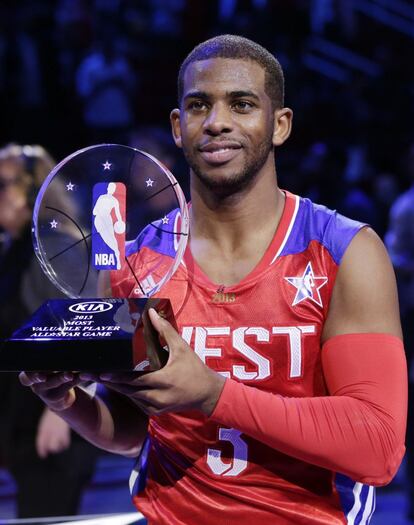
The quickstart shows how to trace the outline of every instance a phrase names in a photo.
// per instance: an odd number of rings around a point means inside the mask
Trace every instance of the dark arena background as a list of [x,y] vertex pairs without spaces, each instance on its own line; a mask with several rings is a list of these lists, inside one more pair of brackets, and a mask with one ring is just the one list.
[[[276,153],[280,186],[333,208],[350,217],[371,224],[387,245],[390,234],[390,215],[395,201],[414,184],[413,82],[414,4],[412,0],[29,0],[0,2],[0,147],[12,143],[43,146],[56,161],[85,146],[107,142],[131,145],[151,153],[169,167],[187,194],[187,168],[180,151],[175,148],[169,131],[169,113],[176,105],[176,78],[180,62],[196,44],[214,35],[230,33],[252,38],[276,55],[283,66],[286,80],[286,105],[294,110],[294,127],[291,139]],[[81,519],[90,524],[143,523],[129,500],[128,479],[132,461],[100,451],[82,497],[78,517],[16,520],[16,484],[6,465],[7,459],[0,456],[0,523],[56,523]],[[377,491],[377,509],[371,522],[375,525],[402,525],[414,522],[414,488],[409,483],[412,459],[408,453],[393,483]],[[406,250],[412,281],[414,277],[414,210],[407,226]],[[408,450],[414,449],[411,415],[407,443]],[[7,308],[0,287],[0,308]],[[413,349],[406,343],[409,362]],[[6,286],[4,274],[0,286]]]

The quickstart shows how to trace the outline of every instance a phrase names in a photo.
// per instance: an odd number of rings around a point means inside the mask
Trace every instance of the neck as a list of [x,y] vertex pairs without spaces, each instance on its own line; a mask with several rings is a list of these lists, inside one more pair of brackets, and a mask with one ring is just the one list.
[[251,185],[238,192],[226,196],[218,195],[203,185],[199,178],[192,174],[191,179],[191,201],[192,205],[190,215],[191,242],[203,239],[211,241],[228,248],[240,246],[244,241],[256,236],[261,232],[266,236],[272,238],[282,214],[284,203],[284,193],[278,188],[276,174],[273,163],[272,169],[257,175]]
[[272,170],[258,175],[249,187],[238,193],[224,197],[218,196],[201,184],[198,178],[192,175],[192,206],[190,214],[190,246],[192,254],[198,265],[214,284],[225,286],[237,284],[253,270],[262,258],[273,238],[283,212],[285,195],[278,187],[273,163]]

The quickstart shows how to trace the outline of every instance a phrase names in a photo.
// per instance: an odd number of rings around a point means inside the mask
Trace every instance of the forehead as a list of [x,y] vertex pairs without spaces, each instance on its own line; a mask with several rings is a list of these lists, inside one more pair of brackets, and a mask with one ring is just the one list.
[[184,79],[183,92],[184,96],[189,92],[195,90],[210,93],[224,91],[228,92],[246,90],[254,91],[258,95],[265,95],[265,71],[258,63],[251,60],[222,58],[214,58],[190,63],[186,69]]

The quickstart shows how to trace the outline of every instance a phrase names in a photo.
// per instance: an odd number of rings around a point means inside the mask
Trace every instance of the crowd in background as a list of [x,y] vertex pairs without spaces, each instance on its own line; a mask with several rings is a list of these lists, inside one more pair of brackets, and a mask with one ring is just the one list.
[[[278,155],[278,170],[282,186],[371,223],[382,236],[386,229],[388,209],[398,194],[409,186],[412,167],[413,70],[409,50],[414,36],[383,23],[358,10],[358,1],[328,0],[208,0],[36,0],[1,2],[0,11],[0,144],[11,142],[42,144],[58,160],[79,148],[104,141],[129,143],[131,134],[154,128],[157,136],[168,127],[169,112],[176,104],[176,74],[181,60],[195,44],[213,35],[228,32],[253,38],[276,55],[284,68],[286,79],[286,104],[294,109],[294,134]],[[164,142],[169,154],[178,155],[175,175],[185,187],[187,176],[179,152],[175,153],[168,138]]]
[[[412,48],[414,36],[414,9],[402,0],[404,18],[390,12],[389,19],[378,15],[391,2],[375,0],[363,2],[343,0],[124,0],[6,0],[0,3],[0,144],[41,144],[57,161],[84,146],[105,142],[128,144],[152,153],[169,166],[187,193],[187,168],[169,133],[169,111],[177,105],[176,78],[180,62],[197,43],[220,33],[233,33],[251,38],[269,49],[281,62],[286,78],[286,105],[294,109],[294,132],[288,142],[277,154],[277,169],[281,187],[336,209],[352,218],[369,223],[385,240],[395,266],[404,302],[402,310],[404,327],[414,326],[414,244],[414,186],[413,83]],[[405,327],[410,348],[414,346],[414,338]],[[0,181],[0,193],[8,185]],[[413,293],[405,293],[412,284]]]

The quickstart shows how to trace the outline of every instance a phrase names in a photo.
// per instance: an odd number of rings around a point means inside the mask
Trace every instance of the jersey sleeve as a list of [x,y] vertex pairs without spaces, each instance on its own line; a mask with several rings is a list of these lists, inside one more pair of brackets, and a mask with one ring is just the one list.
[[242,432],[286,454],[315,465],[345,474],[355,480],[372,485],[384,485],[391,481],[397,470],[404,454],[404,444],[407,404],[407,369],[402,341],[396,337],[388,334],[349,334],[336,336],[326,342],[322,349],[322,363],[329,396],[310,398],[290,398],[267,392],[227,379],[218,403],[210,417],[220,424],[236,428]]

